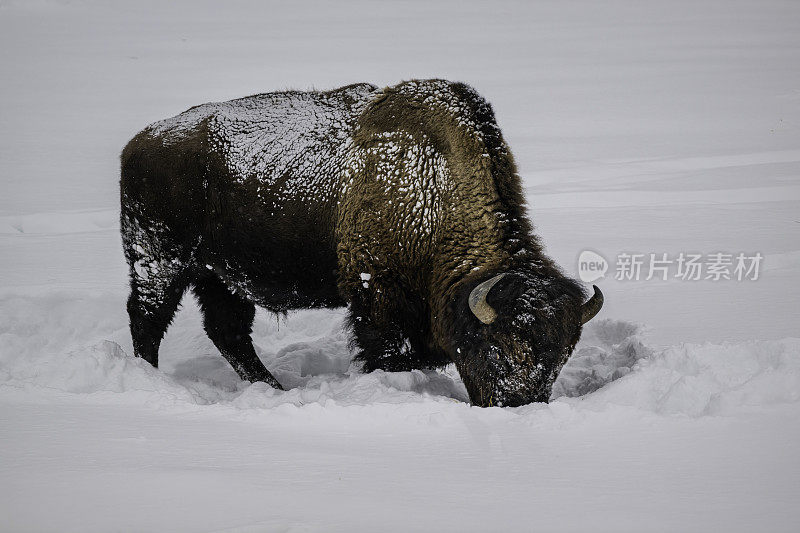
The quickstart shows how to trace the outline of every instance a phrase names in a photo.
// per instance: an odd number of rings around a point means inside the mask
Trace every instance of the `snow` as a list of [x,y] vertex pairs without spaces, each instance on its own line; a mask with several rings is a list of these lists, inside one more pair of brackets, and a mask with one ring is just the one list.
[[[800,340],[798,335],[800,166],[800,5],[794,2],[538,2],[534,4],[424,2],[382,7],[360,3],[270,5],[252,2],[226,4],[57,2],[0,3],[0,299],[0,529],[14,531],[489,531],[796,531],[800,523],[797,501],[800,478]],[[118,217],[118,153],[142,127],[198,104],[293,87],[327,89],[362,81],[382,86],[413,77],[463,80],[489,100],[520,169],[533,220],[550,254],[574,276],[580,252],[589,249],[610,261],[619,253],[761,253],[764,257],[758,281],[615,281],[612,267],[598,282],[607,300],[556,383],[552,402],[511,409],[470,407],[456,371],[360,374],[351,366],[343,310],[318,310],[276,317],[260,311],[253,336],[260,356],[288,391],[242,383],[204,335],[197,306],[188,296],[162,344],[160,369],[133,358],[125,308],[127,268],[121,253]]]
[[209,103],[196,106],[176,116],[156,122],[145,130],[147,134],[166,143],[175,143],[187,137],[204,122],[208,122],[208,136],[212,146],[224,156],[227,168],[231,169],[236,180],[242,183],[252,179],[267,187],[274,186],[278,179],[286,180],[280,191],[270,189],[273,195],[277,192],[281,196],[296,196],[307,201],[334,194],[335,178],[342,164],[346,147],[356,120],[367,104],[377,93],[377,88],[366,83],[324,94],[298,91],[261,94],[229,101]]

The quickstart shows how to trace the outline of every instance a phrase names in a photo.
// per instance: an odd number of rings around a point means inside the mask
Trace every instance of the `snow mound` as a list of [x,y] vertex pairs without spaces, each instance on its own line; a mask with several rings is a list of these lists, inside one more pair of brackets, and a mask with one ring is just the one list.
[[775,341],[752,341],[743,343],[703,344],[688,344],[667,348],[639,361],[630,374],[593,394],[590,402],[592,406],[623,405],[655,413],[696,417],[707,415],[730,415],[754,408],[777,404],[796,403],[800,398],[800,339],[788,338]]
[[[243,383],[212,347],[199,326],[196,307],[189,303],[162,347],[162,369],[155,369],[145,362],[131,357],[122,297],[114,295],[82,296],[66,293],[40,297],[9,296],[0,300],[0,386],[15,388],[44,388],[79,394],[106,392],[142,395],[158,403],[198,405],[221,404],[237,409],[272,409],[281,405],[308,406],[435,403],[464,405],[468,397],[453,366],[439,372],[360,373],[351,367],[342,311],[314,311],[292,315],[281,323],[259,316],[254,336],[261,357],[288,390],[280,392],[260,383]],[[617,406],[656,414],[692,417],[729,414],[766,405],[800,401],[800,339],[740,343],[684,345],[657,350],[645,344],[639,326],[623,321],[603,320],[591,325],[553,388],[553,403],[545,409],[605,410]],[[542,405],[510,410],[521,415],[542,411]]]
[[559,376],[554,386],[551,398],[583,396],[596,390],[613,381],[630,373],[639,360],[651,356],[653,351],[645,345],[640,337],[640,328],[632,323],[607,319],[593,323],[589,323],[584,329],[581,341]]

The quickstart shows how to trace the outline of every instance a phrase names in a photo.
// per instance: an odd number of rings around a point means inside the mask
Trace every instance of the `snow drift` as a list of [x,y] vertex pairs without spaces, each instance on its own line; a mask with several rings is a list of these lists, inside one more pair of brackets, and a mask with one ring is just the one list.
[[[663,348],[648,345],[638,325],[606,319],[591,325],[557,382],[551,403],[511,408],[470,408],[456,371],[361,374],[351,366],[341,310],[296,313],[281,321],[259,315],[254,336],[261,357],[289,391],[242,382],[202,334],[198,309],[189,298],[165,340],[161,370],[130,356],[122,295],[65,292],[46,296],[7,295],[0,299],[0,440],[4,445],[0,469],[6,481],[0,489],[8,527],[14,530],[106,531],[110,528],[187,531],[342,531],[382,529],[411,531],[440,530],[527,530],[533,521],[544,530],[705,530],[716,527],[746,531],[768,522],[781,528],[797,519],[793,490],[800,469],[789,453],[800,434],[800,339],[718,344],[688,344]],[[396,512],[397,505],[416,509],[411,516]]]
[[[258,350],[268,367],[289,390],[280,392],[264,385],[241,382],[203,335],[197,309],[189,296],[181,319],[165,342],[166,355],[161,371],[129,355],[123,300],[111,296],[79,297],[65,293],[57,296],[37,297],[6,296],[0,300],[0,383],[10,386],[47,388],[72,393],[145,391],[194,404],[225,404],[241,408],[266,409],[287,403],[299,406],[331,402],[342,406],[386,403],[467,401],[465,391],[452,364],[442,372],[428,371],[362,374],[351,364],[342,310],[302,312],[283,319],[261,313],[253,336]],[[687,344],[660,349],[648,346],[642,338],[639,325],[607,319],[588,325],[577,348],[554,386],[553,400],[569,403],[580,409],[596,409],[610,405],[629,406],[652,414],[694,416],[733,414],[741,408],[800,401],[800,339],[717,344]]]

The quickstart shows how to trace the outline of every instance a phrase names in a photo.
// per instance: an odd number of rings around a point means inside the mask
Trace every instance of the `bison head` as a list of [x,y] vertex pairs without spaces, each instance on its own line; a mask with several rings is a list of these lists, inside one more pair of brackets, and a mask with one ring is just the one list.
[[581,288],[575,281],[562,277],[543,279],[523,274],[510,272],[496,275],[489,279],[465,288],[455,302],[456,330],[454,337],[453,357],[473,404],[483,406],[517,406],[533,402],[548,402],[553,383],[572,352],[581,335],[582,325],[598,313],[603,303],[603,295],[595,285],[592,297],[586,302]]

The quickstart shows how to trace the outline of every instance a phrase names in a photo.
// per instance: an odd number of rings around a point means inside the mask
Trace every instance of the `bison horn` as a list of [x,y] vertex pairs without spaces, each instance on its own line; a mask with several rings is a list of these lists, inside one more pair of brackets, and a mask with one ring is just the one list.
[[505,274],[500,274],[479,284],[470,293],[468,299],[469,308],[480,321],[485,324],[491,324],[497,318],[497,314],[493,308],[486,302],[486,298],[490,290],[502,279]]
[[596,285],[593,285],[594,293],[592,297],[581,306],[582,314],[582,324],[584,324],[596,316],[603,306],[604,301],[604,297],[601,291]]

